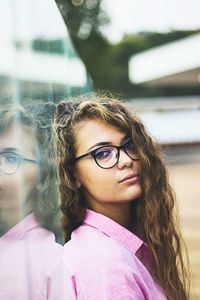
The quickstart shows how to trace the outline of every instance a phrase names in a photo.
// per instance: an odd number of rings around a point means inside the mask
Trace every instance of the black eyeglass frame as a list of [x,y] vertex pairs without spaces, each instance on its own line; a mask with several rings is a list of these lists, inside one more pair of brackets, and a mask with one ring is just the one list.
[[14,155],[13,154],[18,158],[18,162],[17,163],[18,165],[15,171],[10,173],[9,172],[5,172],[3,169],[2,170],[0,165],[0,171],[7,175],[11,175],[15,174],[18,170],[20,166],[23,161],[32,162],[30,163],[38,164],[38,161],[36,160],[31,159],[23,157],[21,154],[11,151],[3,151],[1,152],[0,153],[0,157],[3,154],[10,154]]
[[[139,156],[138,158],[132,158],[128,153],[126,148],[124,147],[131,141],[126,141],[126,142],[119,146],[114,145],[110,144],[99,147],[82,155],[75,158],[75,163],[78,159],[79,160],[90,155],[92,156],[92,157],[95,161],[98,166],[103,169],[109,169],[113,167],[119,162],[120,154],[120,150],[124,150],[124,151],[128,157],[135,161],[139,160]],[[117,159],[115,163],[115,164],[109,167],[103,167],[100,165],[99,164],[95,156],[96,151],[100,150],[101,149],[106,147],[112,147],[116,149],[117,149]]]

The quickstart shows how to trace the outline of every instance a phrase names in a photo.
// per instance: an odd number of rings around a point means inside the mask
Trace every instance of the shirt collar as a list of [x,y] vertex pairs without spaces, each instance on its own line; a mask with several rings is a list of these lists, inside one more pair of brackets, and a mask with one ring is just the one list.
[[32,213],[28,215],[22,220],[13,227],[3,235],[0,239],[3,240],[10,240],[12,241],[17,240],[21,240],[27,232],[33,228],[38,226],[38,223],[33,213]]
[[135,254],[144,243],[141,239],[132,232],[128,230],[122,226],[106,216],[88,209],[86,211],[86,215],[84,221],[84,223],[95,228],[96,228],[108,236],[115,239],[115,240],[129,248]]

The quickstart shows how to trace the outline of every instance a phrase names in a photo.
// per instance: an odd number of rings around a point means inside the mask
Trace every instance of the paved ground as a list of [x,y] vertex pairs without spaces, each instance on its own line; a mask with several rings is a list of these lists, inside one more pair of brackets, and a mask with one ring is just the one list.
[[188,248],[191,268],[193,274],[192,279],[191,300],[200,300],[200,161],[191,163],[173,164],[169,166],[170,177],[171,183],[174,188],[176,192],[177,198],[179,205],[180,214],[181,218],[181,225],[184,237]]

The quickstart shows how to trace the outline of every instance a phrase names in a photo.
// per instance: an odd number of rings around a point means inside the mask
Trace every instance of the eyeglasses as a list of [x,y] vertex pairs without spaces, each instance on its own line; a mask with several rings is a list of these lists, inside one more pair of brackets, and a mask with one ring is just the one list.
[[12,175],[12,174],[16,173],[19,168],[21,163],[25,161],[27,162],[36,163],[38,161],[26,158],[25,158],[19,154],[14,152],[1,152],[0,155],[0,170],[4,173],[8,175]]
[[96,149],[82,155],[76,158],[75,161],[81,159],[90,155],[92,156],[98,166],[104,169],[108,169],[113,167],[118,163],[120,155],[120,150],[122,150],[133,160],[139,160],[139,157],[137,153],[135,145],[130,141],[127,141],[127,142],[120,146],[109,145],[107,146],[102,146]]

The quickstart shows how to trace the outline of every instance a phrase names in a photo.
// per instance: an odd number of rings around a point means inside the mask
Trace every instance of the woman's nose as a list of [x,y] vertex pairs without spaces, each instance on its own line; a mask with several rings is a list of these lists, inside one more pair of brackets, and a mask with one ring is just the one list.
[[133,161],[125,152],[125,151],[121,149],[119,153],[118,168],[121,169],[125,167],[130,167],[132,165]]

